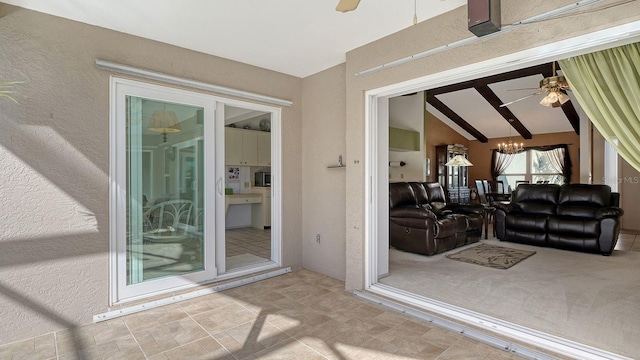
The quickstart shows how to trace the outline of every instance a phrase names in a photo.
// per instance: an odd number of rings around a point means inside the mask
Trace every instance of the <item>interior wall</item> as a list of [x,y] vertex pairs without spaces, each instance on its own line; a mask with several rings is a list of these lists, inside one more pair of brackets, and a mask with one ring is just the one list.
[[92,316],[109,310],[109,72],[97,69],[93,63],[97,58],[293,101],[293,106],[282,108],[282,161],[284,174],[282,184],[283,266],[301,265],[301,200],[302,195],[301,158],[301,79],[228,60],[109,30],[6,5],[0,3],[0,81],[25,81],[16,87],[18,104],[0,99],[0,181],[2,185],[0,200],[0,299],[0,344],[92,321]]
[[435,147],[439,145],[462,144],[468,147],[470,142],[467,138],[463,136],[443,122],[434,115],[425,110],[425,148],[426,158],[430,158],[430,175],[427,176],[427,181],[437,181],[436,176],[436,170],[437,166],[436,157],[436,152]]
[[[364,181],[367,176],[364,162],[366,125],[365,116],[365,91],[371,90],[498,57],[542,45],[626,23],[640,19],[640,11],[634,2],[603,8],[595,13],[587,12],[530,24],[469,44],[361,76],[355,76],[359,72],[431,49],[465,39],[472,36],[467,27],[467,7],[463,6],[452,11],[410,27],[347,53],[346,84],[346,121],[347,151],[350,159],[359,160],[359,166],[353,166],[347,169],[346,206],[347,266],[346,289],[362,288],[364,284],[365,214],[366,195]],[[535,0],[531,1],[504,1],[501,6],[502,24],[512,24],[539,14],[574,3],[569,0],[547,1]],[[598,8],[614,3],[614,0],[598,3]]]
[[[580,170],[579,151],[580,137],[574,131],[568,132],[541,134],[536,134],[530,139],[524,139],[520,137],[512,137],[513,142],[523,143],[524,147],[563,144],[568,144],[569,154],[572,164],[572,168],[571,183],[580,183]],[[509,142],[509,137],[489,139],[488,143],[482,143],[476,140],[470,141],[469,146],[469,159],[474,165],[469,168],[470,187],[476,179],[491,179],[491,162],[492,150],[496,148],[498,143]]]
[[640,206],[637,205],[640,204],[640,173],[625,160],[619,157],[619,169],[620,175],[618,179],[618,185],[621,196],[621,202],[620,206],[624,210],[624,214],[621,219],[621,228],[625,230],[634,231],[640,231]]
[[302,155],[302,181],[304,185],[302,192],[303,213],[302,218],[302,265],[306,268],[341,280],[345,279],[345,184],[346,168],[327,168],[337,165],[340,155],[346,167],[351,166],[351,159],[346,156],[345,121],[345,63],[303,79],[302,84],[302,120],[302,140],[304,144]]
[[[389,98],[389,126],[409,130],[417,131],[420,135],[420,139],[424,139],[424,105],[425,101],[423,91],[412,95]],[[389,162],[398,161],[404,161],[407,165],[400,167],[389,167],[389,182],[408,181],[424,181],[425,167],[425,148],[422,141],[420,151],[389,151]]]

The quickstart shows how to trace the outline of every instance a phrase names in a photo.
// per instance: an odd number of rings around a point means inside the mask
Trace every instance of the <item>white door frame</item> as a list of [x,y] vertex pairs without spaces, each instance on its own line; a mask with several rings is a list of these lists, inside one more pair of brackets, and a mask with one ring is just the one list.
[[473,313],[465,309],[424,297],[409,296],[405,293],[378,283],[378,276],[389,260],[381,258],[381,244],[388,243],[388,233],[380,232],[379,223],[388,223],[388,181],[385,167],[380,165],[385,153],[388,153],[388,138],[384,136],[389,125],[388,116],[379,116],[380,108],[387,98],[452,84],[514,70],[546,62],[640,41],[640,20],[623,25],[568,39],[450,70],[371,90],[365,91],[365,175],[367,180],[365,186],[367,198],[365,209],[365,246],[364,287],[371,292],[397,299],[452,318],[531,343],[552,348],[561,353],[572,354],[585,358],[598,358],[588,355],[593,353],[560,338],[550,340],[519,326]]
[[[109,171],[110,207],[109,213],[110,223],[110,305],[131,301],[219,280],[280,266],[281,262],[281,136],[281,108],[223,98],[208,94],[111,76],[110,81],[110,165]],[[216,246],[205,246],[205,270],[169,279],[152,280],[131,286],[126,286],[126,248],[122,248],[126,234],[126,165],[126,124],[121,120],[127,107],[123,100],[127,95],[150,99],[180,103],[204,108],[204,138],[214,140],[205,142],[204,154],[215,154],[215,166],[205,166],[204,183],[205,189],[213,190],[213,196],[209,193],[205,193],[205,229],[208,224],[215,224],[215,231],[204,234],[215,239],[205,240]],[[224,143],[224,121],[215,121],[224,118],[224,104],[271,113],[272,157],[271,173],[274,174],[272,182],[272,262],[236,273],[221,276],[225,271],[225,261],[224,240],[225,220],[224,178],[225,174]],[[168,285],[160,289],[157,285],[158,281],[163,281]]]

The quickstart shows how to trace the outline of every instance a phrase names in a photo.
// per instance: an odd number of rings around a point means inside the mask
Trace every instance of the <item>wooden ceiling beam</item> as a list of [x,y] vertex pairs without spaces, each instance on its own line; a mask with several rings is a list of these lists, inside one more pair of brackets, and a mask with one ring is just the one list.
[[488,143],[488,138],[472,126],[451,109],[444,104],[444,103],[437,99],[434,95],[427,91],[427,102],[462,128],[477,139],[479,141],[483,143]]
[[499,97],[490,89],[488,85],[485,84],[481,85],[475,86],[476,91],[481,94],[502,117],[509,122],[512,127],[525,139],[531,139],[532,135],[530,132],[512,112],[506,107],[500,107],[503,103]]
[[552,69],[552,65],[549,63],[547,64],[543,64],[523,69],[516,70],[504,73],[467,81],[460,83],[449,85],[428,90],[429,92],[433,93],[434,96],[439,94],[452,92],[489,84],[499,82],[515,79],[538,74],[545,74],[545,72],[551,73]]

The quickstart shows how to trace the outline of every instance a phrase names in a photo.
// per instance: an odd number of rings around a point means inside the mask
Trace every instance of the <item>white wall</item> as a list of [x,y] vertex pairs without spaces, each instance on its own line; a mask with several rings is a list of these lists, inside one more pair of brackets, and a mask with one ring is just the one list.
[[0,230],[0,344],[6,343],[81,324],[91,323],[93,315],[109,311],[110,258],[109,237],[109,82],[110,72],[97,69],[94,64],[96,57],[169,74],[293,101],[293,106],[282,108],[282,161],[284,175],[282,181],[283,265],[296,267],[301,264],[301,131],[301,79],[189,50],[0,3],[0,81],[20,80],[25,82],[17,88],[19,105],[4,100],[0,104],[0,220],[3,225]]
[[[353,158],[346,154],[345,121],[345,65],[341,64],[309,77],[303,79],[303,110],[302,141],[304,148],[302,155],[302,233],[302,265],[306,268],[344,281],[346,264],[345,255],[345,182],[346,170],[353,165]],[[336,165],[341,154],[346,168],[331,169],[327,166]],[[316,241],[319,233],[320,241]]]
[[407,164],[402,167],[389,167],[389,182],[406,181],[424,181],[425,160],[424,137],[424,117],[425,105],[424,92],[417,92],[416,94],[391,98],[389,100],[389,126],[392,127],[416,131],[420,133],[420,151],[389,151],[389,161],[403,161]]

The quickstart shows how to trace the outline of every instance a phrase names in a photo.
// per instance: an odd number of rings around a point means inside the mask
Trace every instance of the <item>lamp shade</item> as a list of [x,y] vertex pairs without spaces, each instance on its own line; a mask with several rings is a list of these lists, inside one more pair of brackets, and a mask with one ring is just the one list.
[[172,111],[160,110],[162,111],[155,111],[152,116],[149,123],[148,130],[164,133],[173,133],[180,132],[181,128],[179,123],[177,120],[176,114]]
[[147,128],[148,130],[162,133],[163,137],[163,142],[167,142],[167,133],[174,133],[181,132],[181,128],[176,115],[173,111],[161,110],[163,111],[155,111],[152,116],[150,120],[149,124]]
[[462,155],[456,155],[444,165],[449,166],[473,166],[473,164],[466,158]]

